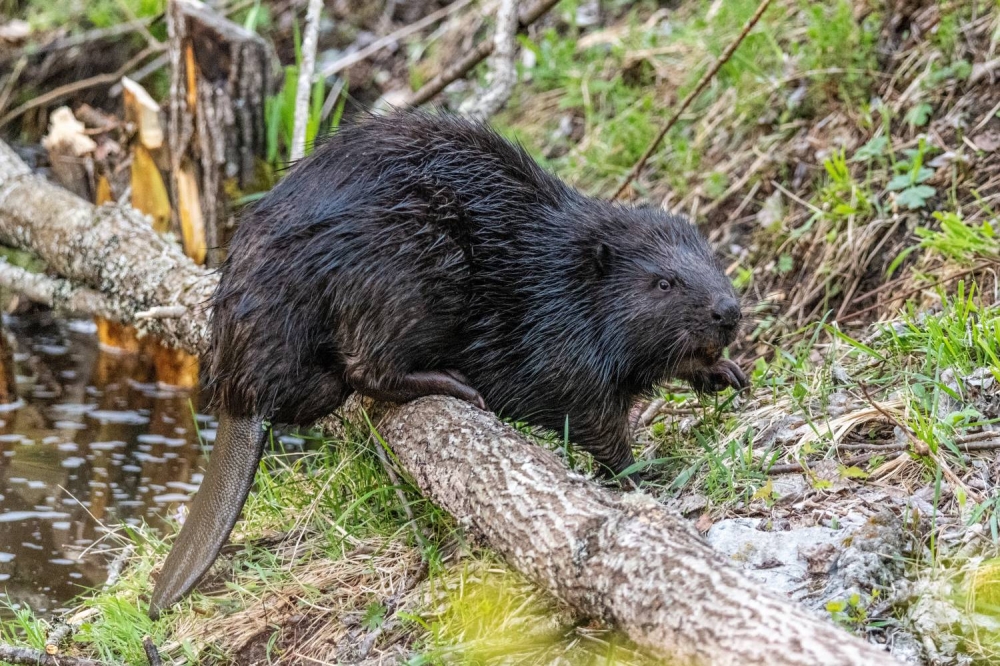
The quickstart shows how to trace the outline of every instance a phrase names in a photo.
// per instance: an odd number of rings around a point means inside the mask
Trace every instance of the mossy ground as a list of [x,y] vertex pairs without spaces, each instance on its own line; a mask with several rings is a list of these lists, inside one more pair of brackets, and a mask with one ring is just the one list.
[[[667,387],[640,408],[637,452],[653,476],[647,491],[708,525],[727,516],[753,516],[802,524],[837,525],[861,490],[920,499],[921,517],[902,505],[915,544],[904,566],[910,584],[947,584],[946,601],[974,630],[954,638],[954,652],[988,664],[998,654],[995,592],[1000,523],[1000,461],[995,450],[972,445],[989,441],[1000,417],[1000,310],[995,306],[1000,247],[995,231],[995,200],[1000,194],[1000,94],[992,84],[1000,11],[994,2],[776,1],[759,26],[680,121],[633,188],[634,196],[691,215],[711,237],[745,296],[751,323],[733,353],[753,375],[754,390],[742,396],[697,397],[682,387]],[[403,659],[411,663],[642,663],[644,658],[616,633],[582,622],[510,570],[403,480],[393,482],[377,436],[357,423],[342,440],[319,442],[312,453],[270,456],[232,545],[202,590],[156,624],[143,616],[151,575],[170,545],[148,530],[118,535],[138,548],[118,583],[79,602],[87,616],[72,649],[113,661],[145,663],[138,637],[148,632],[170,659],[251,662]],[[559,175],[591,194],[609,196],[646,147],[661,124],[756,8],[756,0],[699,1],[664,8],[653,2],[603,2],[600,22],[590,22],[587,4],[564,0],[543,27],[522,38],[521,84],[496,123]],[[890,590],[871,589],[826,607],[834,618],[860,634],[908,624],[905,604],[882,604]],[[48,623],[23,610],[2,638],[41,647]],[[417,83],[449,55],[443,45],[431,43],[409,77]],[[555,435],[533,434],[583,471],[590,462]],[[774,467],[800,462],[792,495]]]

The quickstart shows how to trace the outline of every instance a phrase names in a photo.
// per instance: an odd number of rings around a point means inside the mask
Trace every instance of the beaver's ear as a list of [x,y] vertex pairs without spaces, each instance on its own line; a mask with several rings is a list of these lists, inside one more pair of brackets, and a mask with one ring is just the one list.
[[599,277],[603,277],[609,273],[614,259],[614,251],[608,244],[598,241],[592,246],[591,257],[596,272]]

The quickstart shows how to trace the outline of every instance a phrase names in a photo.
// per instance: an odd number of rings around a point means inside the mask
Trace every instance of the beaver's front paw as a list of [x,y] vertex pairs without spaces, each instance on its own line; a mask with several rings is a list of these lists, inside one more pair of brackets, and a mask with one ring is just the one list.
[[740,391],[749,387],[749,380],[740,367],[733,361],[723,358],[712,365],[692,371],[683,378],[688,381],[698,393],[713,393],[721,391],[728,387]]

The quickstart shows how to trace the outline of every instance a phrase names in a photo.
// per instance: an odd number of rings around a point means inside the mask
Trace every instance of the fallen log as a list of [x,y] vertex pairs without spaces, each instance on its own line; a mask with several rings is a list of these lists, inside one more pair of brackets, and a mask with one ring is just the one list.
[[[689,523],[641,493],[616,495],[571,472],[551,453],[530,443],[494,416],[449,398],[427,398],[385,411],[378,422],[385,439],[422,491],[505,557],[508,562],[586,616],[599,618],[620,628],[638,644],[679,664],[807,666],[831,663],[861,665],[894,663],[882,649],[867,643],[753,584],[701,540]],[[0,243],[32,251],[74,286],[98,291],[106,297],[103,313],[157,334],[170,343],[193,352],[204,350],[207,334],[204,302],[216,284],[216,276],[193,264],[181,251],[154,233],[148,222],[130,208],[96,207],[30,173],[13,152],[0,141]],[[171,312],[171,317],[150,317],[149,312]],[[175,317],[179,305],[188,314]]]
[[[177,247],[153,232],[149,219],[131,208],[106,205],[96,207],[65,190],[33,174],[8,145],[0,142],[0,244],[31,251],[44,261],[49,269],[67,281],[70,289],[88,288],[104,295],[107,311],[97,313],[104,317],[135,326],[144,334],[155,334],[168,345],[196,353],[204,350],[207,337],[207,313],[204,308],[217,283],[217,278],[196,265]],[[187,308],[188,316],[165,318],[136,318],[138,314],[162,304]],[[84,292],[77,298],[84,299],[92,297]]]

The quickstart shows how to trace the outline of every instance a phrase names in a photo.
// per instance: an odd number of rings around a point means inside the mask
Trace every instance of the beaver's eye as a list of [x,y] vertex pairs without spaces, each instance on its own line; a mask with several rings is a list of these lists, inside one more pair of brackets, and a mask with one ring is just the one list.
[[665,292],[670,290],[672,286],[670,281],[666,279],[661,279],[658,283],[658,287],[660,290]]

